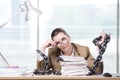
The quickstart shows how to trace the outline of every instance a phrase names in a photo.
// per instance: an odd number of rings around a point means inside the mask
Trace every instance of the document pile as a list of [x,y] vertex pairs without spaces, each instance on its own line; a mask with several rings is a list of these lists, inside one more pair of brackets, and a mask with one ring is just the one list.
[[87,64],[88,65],[86,60],[82,57],[70,56],[62,56],[60,57],[64,60],[60,62],[62,63],[60,63],[62,68],[61,71],[62,75],[69,75],[67,76],[72,75],[87,75],[89,73],[89,69],[87,68]]

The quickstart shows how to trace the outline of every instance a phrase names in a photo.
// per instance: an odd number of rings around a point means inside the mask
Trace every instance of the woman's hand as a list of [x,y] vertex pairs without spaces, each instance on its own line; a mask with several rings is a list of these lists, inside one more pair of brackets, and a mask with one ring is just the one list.
[[101,44],[105,41],[106,35],[107,34],[103,31],[102,30],[101,35],[102,37],[98,43]]
[[46,41],[41,47],[41,51],[44,52],[45,52],[45,49],[49,47],[56,47],[56,45],[54,41],[50,39]]
[[[100,34],[101,38],[102,37],[99,41],[98,43],[101,45],[105,40],[106,38],[106,34],[103,30]],[[100,50],[98,46],[96,47],[98,51]]]

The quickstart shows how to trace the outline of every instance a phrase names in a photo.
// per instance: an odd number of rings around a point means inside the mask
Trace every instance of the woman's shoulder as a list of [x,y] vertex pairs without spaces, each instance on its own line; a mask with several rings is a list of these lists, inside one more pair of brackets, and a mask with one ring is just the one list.
[[83,45],[76,43],[72,43],[73,46],[77,48],[88,48],[88,46]]

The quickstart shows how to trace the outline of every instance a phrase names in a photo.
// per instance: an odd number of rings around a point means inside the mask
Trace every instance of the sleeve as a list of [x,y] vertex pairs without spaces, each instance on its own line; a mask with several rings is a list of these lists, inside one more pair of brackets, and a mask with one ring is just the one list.
[[[44,64],[44,58],[40,54],[37,54],[37,69],[44,70],[44,65],[46,65]],[[50,61],[50,56],[48,55],[48,64],[47,65],[49,70],[51,65],[50,65],[51,63],[50,63],[51,61]],[[48,53],[49,54],[49,53]]]
[[[92,70],[94,65],[95,60],[93,56],[92,56],[88,47],[87,46],[87,51],[88,57],[87,55],[88,67],[91,71]],[[103,73],[103,62],[100,62],[96,68],[95,73],[95,74],[99,74]]]
[[43,59],[43,57],[39,54],[37,54],[37,61],[42,61]]

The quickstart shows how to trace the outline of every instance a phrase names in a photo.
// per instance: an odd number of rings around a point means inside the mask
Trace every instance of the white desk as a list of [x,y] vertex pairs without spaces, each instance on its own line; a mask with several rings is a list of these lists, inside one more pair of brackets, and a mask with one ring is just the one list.
[[[54,75],[40,75],[38,76],[34,75],[33,77],[33,73],[32,70],[25,72],[24,73],[24,69],[18,69],[20,68],[16,69],[8,69],[8,71],[6,70],[5,69],[6,73],[2,73],[4,74],[0,73],[0,80],[120,80],[120,77],[103,77],[102,75],[98,75],[84,76],[68,76]],[[18,73],[16,73],[17,70]],[[23,73],[21,73],[22,70]],[[12,71],[14,72],[11,72]]]

